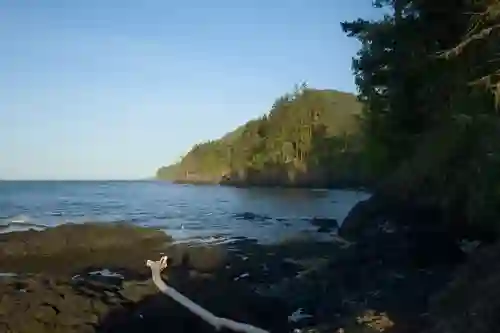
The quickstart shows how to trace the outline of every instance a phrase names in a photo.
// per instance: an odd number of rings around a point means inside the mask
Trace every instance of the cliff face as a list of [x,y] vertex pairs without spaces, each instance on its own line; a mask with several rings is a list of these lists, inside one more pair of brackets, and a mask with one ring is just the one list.
[[332,90],[319,90],[304,88],[278,98],[267,115],[250,121],[219,139],[195,145],[179,163],[161,168],[157,171],[156,178],[179,182],[202,183],[218,183],[235,185],[284,186],[315,186],[324,187],[334,186],[340,183],[352,183],[360,180],[356,153],[359,148],[358,127],[358,117],[361,113],[362,107],[354,95]]

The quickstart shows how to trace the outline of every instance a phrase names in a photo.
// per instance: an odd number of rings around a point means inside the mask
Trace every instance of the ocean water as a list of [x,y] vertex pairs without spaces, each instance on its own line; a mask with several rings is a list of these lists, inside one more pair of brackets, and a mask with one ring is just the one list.
[[[335,218],[341,223],[353,206],[359,201],[369,197],[368,193],[356,191],[338,190],[282,189],[238,188],[220,186],[208,186],[182,185],[156,181],[2,181],[0,185],[0,232],[30,229],[41,229],[65,223],[100,222],[109,222],[120,221],[163,230],[178,241],[226,241],[243,237],[252,238],[264,243],[273,242],[305,233],[314,233],[316,229],[310,222],[310,218],[315,217]],[[269,217],[268,219],[245,220],[237,217],[246,212]]]

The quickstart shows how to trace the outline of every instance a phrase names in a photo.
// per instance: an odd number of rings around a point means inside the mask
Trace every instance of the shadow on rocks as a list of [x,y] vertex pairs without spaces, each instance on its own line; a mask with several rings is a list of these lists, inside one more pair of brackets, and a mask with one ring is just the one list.
[[[275,298],[261,297],[246,286],[218,274],[213,270],[200,271],[193,269],[193,260],[195,264],[200,258],[186,251],[179,257],[170,259],[170,267],[164,277],[165,281],[181,293],[217,316],[251,324],[275,332],[289,332],[286,309],[281,301]],[[96,327],[96,332],[116,333],[149,332],[147,333],[164,332],[215,332],[214,328],[166,295],[159,292],[155,294],[147,296],[135,303],[112,310],[104,316]]]

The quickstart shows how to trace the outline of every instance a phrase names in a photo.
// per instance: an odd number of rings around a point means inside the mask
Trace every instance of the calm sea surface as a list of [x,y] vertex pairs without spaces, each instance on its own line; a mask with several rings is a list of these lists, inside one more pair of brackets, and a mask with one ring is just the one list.
[[[23,230],[29,228],[37,229],[69,222],[80,222],[95,221],[99,222],[124,221],[138,225],[162,229],[180,241],[185,240],[219,241],[242,237],[254,238],[262,242],[271,242],[302,233],[313,232],[314,228],[307,219],[314,217],[323,217],[336,218],[340,223],[355,203],[368,197],[368,193],[339,190],[267,189],[246,189],[218,186],[180,185],[151,181],[13,181],[0,182],[0,231]],[[267,219],[244,220],[237,216],[247,212],[271,217]]]

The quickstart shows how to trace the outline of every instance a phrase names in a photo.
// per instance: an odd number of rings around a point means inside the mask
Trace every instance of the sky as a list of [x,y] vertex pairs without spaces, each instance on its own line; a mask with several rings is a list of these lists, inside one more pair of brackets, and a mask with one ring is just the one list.
[[251,119],[266,113],[277,97],[293,89],[294,84],[306,81],[310,87],[356,92],[350,63],[359,48],[358,42],[344,35],[339,22],[359,18],[376,18],[380,13],[371,7],[371,0],[186,0],[180,1],[148,0],[0,0],[0,157],[0,179],[138,179],[152,176],[158,167],[177,161],[193,144],[220,136]]

